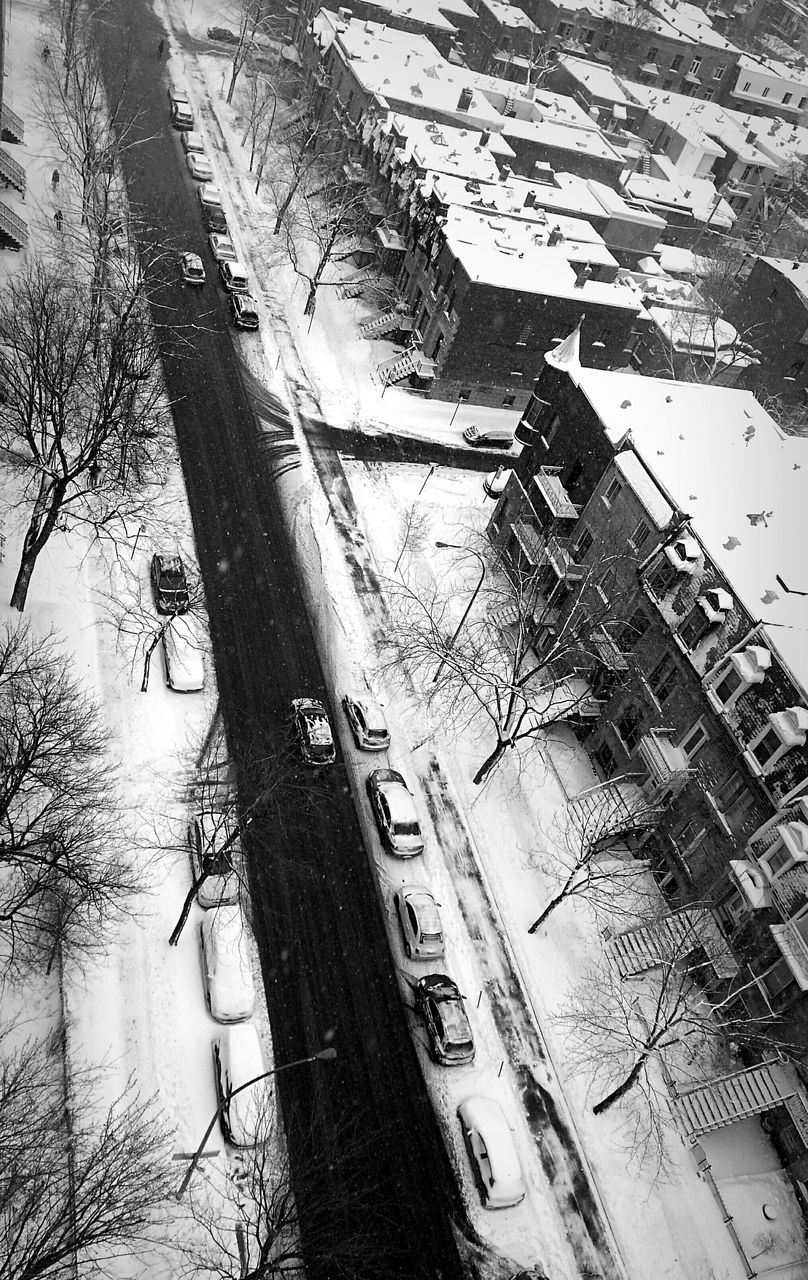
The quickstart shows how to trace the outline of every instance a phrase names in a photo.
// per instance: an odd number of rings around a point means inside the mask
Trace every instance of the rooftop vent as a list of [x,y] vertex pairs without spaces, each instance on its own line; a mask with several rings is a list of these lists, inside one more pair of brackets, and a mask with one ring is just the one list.
[[338,11],[338,17],[341,22],[349,23],[352,18],[352,9],[345,7],[340,7]]
[[472,89],[465,87],[461,89],[457,105],[457,110],[467,112],[471,104],[473,97]]

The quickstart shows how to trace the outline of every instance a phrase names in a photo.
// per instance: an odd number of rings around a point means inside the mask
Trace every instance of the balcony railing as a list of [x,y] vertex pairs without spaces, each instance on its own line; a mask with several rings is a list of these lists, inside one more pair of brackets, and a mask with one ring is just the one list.
[[802,931],[808,926],[808,918],[800,921],[791,920],[779,925],[771,925],[770,930],[801,991],[808,991],[808,943]]
[[584,567],[574,561],[570,550],[559,538],[552,536],[547,539],[544,558],[560,580],[570,582],[580,582],[584,575]]
[[576,520],[580,514],[580,508],[571,501],[563,484],[560,479],[561,468],[553,467],[542,467],[534,477],[534,482],[554,518],[561,519]]

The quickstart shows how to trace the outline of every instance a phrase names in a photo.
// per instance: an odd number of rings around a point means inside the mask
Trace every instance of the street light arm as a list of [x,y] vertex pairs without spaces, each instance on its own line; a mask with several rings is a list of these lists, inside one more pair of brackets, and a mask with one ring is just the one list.
[[258,1083],[290,1068],[310,1063],[316,1060],[331,1060],[337,1057],[337,1050],[331,1046],[312,1055],[287,1063],[263,1073],[227,1092],[219,1102],[202,1139],[192,1158],[176,1196],[178,1201],[182,1198],[196,1169],[201,1161],[205,1147],[218,1120],[225,1109],[236,1095]]

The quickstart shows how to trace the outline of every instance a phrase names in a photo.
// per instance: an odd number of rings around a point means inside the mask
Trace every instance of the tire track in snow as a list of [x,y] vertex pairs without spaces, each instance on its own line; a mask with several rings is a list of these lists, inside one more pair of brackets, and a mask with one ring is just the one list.
[[[430,754],[428,770],[418,772],[425,799],[456,888],[460,909],[476,952],[476,958],[497,1030],[508,1052],[526,1118],[580,1274],[594,1273],[606,1280],[622,1280],[623,1273],[613,1251],[608,1232],[574,1134],[551,1090],[555,1084],[523,985],[514,963],[509,941],[480,870],[464,818],[437,759]],[[493,936],[501,944],[493,948],[488,944]],[[542,1081],[536,1073],[536,1064],[541,1064]]]

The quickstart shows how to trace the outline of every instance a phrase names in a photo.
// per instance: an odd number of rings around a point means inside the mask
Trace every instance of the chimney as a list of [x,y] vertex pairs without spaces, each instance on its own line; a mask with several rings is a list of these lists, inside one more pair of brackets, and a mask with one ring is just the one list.
[[486,130],[481,133],[479,146],[486,147],[490,140],[491,135],[490,131]]
[[467,112],[471,104],[473,96],[472,89],[465,87],[461,89],[457,105],[457,110],[460,111]]
[[338,19],[342,22],[349,23],[352,18],[352,9],[345,7],[340,7],[338,11]]
[[411,55],[408,53],[406,56],[404,64],[405,67],[409,65]]
[[556,224],[551,230],[548,239],[548,247],[552,247],[560,243],[565,239],[559,227]]
[[512,174],[512,170],[510,165],[506,163],[503,163],[500,168],[500,177],[502,182],[508,182]]
[[534,208],[536,201],[536,192],[530,189],[526,194],[524,202],[524,208]]
[[592,274],[592,265],[588,264],[574,264],[574,268],[576,276],[574,284],[574,288],[583,288],[586,283],[590,278]]

